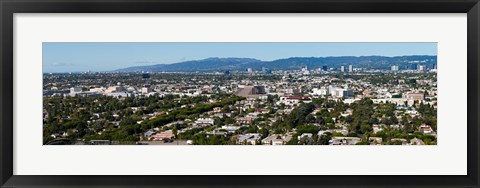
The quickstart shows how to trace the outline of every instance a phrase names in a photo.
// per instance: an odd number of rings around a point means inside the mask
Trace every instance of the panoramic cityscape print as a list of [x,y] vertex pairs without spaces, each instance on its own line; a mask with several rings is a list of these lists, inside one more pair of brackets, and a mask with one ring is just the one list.
[[437,145],[437,43],[371,43],[231,42],[179,42],[175,43],[157,42],[112,43],[46,42],[43,47],[43,145],[263,145],[267,146],[280,145]]

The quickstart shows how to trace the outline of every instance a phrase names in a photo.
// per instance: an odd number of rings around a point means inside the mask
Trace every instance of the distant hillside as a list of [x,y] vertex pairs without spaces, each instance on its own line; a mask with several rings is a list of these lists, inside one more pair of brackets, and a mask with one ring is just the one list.
[[329,68],[338,68],[341,66],[345,66],[352,65],[357,68],[382,69],[390,69],[392,65],[397,65],[401,69],[405,69],[413,64],[421,65],[425,65],[432,68],[437,62],[437,56],[417,55],[419,56],[399,56],[395,57],[375,56],[362,56],[358,57],[352,56],[328,57],[293,57],[285,59],[280,59],[272,61],[265,61],[249,58],[209,58],[201,60],[188,61],[170,64],[162,64],[147,66],[130,67],[122,69],[116,70],[122,72],[136,72],[140,71],[163,72],[182,72],[205,71],[245,70],[249,68],[256,70],[260,70],[264,67],[273,70],[286,70],[299,69],[306,66],[310,69],[322,68],[320,67],[325,66]]

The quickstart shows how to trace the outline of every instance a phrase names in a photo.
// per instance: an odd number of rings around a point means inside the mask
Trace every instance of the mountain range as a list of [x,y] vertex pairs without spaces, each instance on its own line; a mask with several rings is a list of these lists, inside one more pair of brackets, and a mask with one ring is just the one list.
[[334,68],[338,69],[342,66],[352,65],[356,68],[381,69],[389,69],[394,65],[399,66],[400,69],[408,69],[412,64],[425,65],[432,68],[437,62],[437,56],[421,55],[413,55],[411,56],[397,56],[393,57],[381,56],[349,56],[327,57],[292,57],[283,59],[279,59],[271,61],[266,61],[250,58],[222,58],[214,57],[200,60],[186,61],[170,64],[158,64],[154,65],[129,67],[115,70],[117,72],[138,72],[142,71],[155,72],[193,72],[197,71],[206,72],[211,71],[244,70],[251,68],[254,70],[262,70],[262,68],[267,68],[271,70],[290,70],[299,69],[306,66],[310,69],[322,68],[323,66],[327,66],[327,68]]

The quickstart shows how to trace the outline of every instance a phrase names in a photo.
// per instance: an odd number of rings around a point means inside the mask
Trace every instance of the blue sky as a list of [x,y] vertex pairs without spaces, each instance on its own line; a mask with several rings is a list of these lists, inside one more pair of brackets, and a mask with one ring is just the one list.
[[391,56],[414,55],[437,55],[437,43],[286,43],[282,42],[276,43],[266,43],[262,42],[258,43],[249,42],[241,43],[236,42],[228,43],[208,43],[200,42],[196,43],[184,42],[176,42],[172,43],[160,42],[144,43],[146,42],[122,43],[98,42],[64,42],[60,43],[56,42],[45,42],[43,45],[43,73],[60,72],[108,71],[134,66],[143,66],[157,64],[167,64],[190,60],[194,60],[203,59],[211,57],[239,57],[254,58],[262,60],[272,60],[291,57],[315,57],[338,56],[366,56],[370,55]]

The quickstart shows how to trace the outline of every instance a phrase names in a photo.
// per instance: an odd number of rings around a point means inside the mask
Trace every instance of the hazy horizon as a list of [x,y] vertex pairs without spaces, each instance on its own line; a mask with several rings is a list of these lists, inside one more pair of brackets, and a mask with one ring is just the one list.
[[208,42],[130,42],[132,43],[116,42],[45,42],[43,45],[43,73],[80,72],[90,71],[99,72],[112,71],[118,69],[137,66],[146,66],[158,64],[171,64],[186,61],[207,59],[208,58],[251,58],[265,61],[269,61],[294,57],[328,57],[351,56],[383,56],[387,57],[421,55],[437,56],[437,43],[433,42],[425,43],[421,42],[359,43],[347,43],[341,42],[337,43],[311,42],[307,43],[303,42],[216,42],[212,43]]

